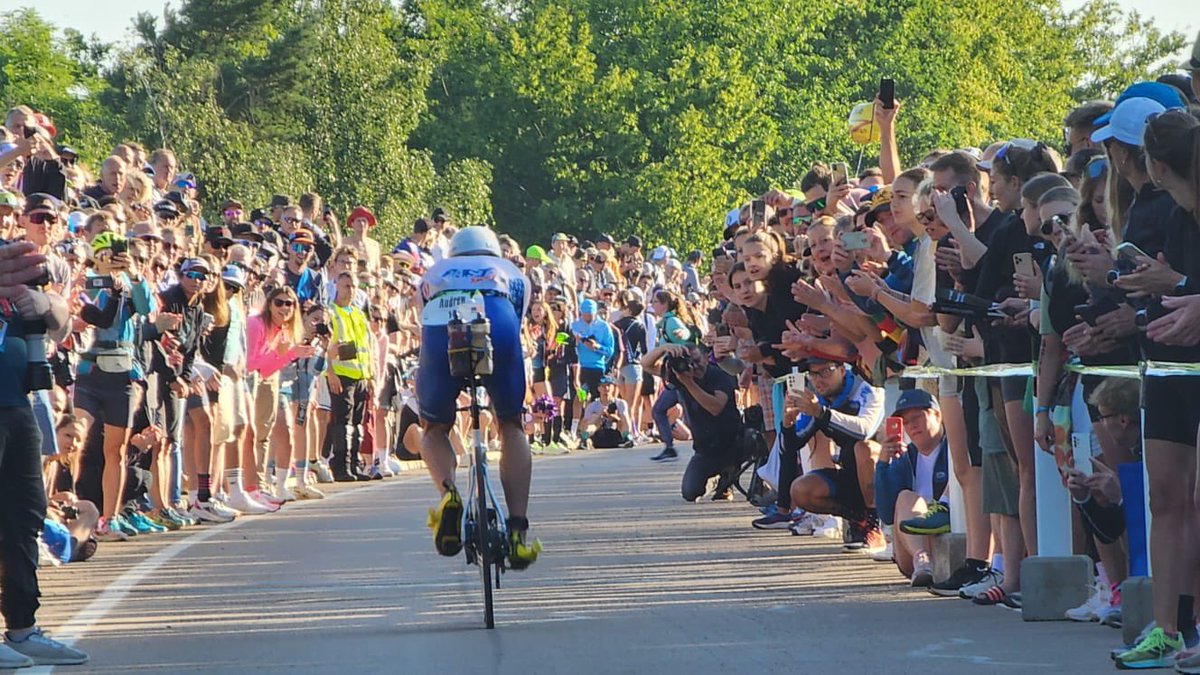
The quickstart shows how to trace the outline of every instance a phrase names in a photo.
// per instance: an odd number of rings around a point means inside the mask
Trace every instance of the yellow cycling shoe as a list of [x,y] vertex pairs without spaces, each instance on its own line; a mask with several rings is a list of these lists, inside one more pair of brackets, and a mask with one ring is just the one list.
[[531,545],[524,541],[524,534],[528,528],[528,520],[522,517],[510,517],[507,522],[509,534],[509,568],[515,570],[524,570],[536,561],[543,548],[540,540],[535,539]]
[[463,510],[463,502],[455,487],[448,482],[444,484],[447,489],[436,509],[430,509],[427,526],[434,531],[434,540],[435,550],[441,555],[449,557],[457,555],[462,550],[462,540],[461,525]]

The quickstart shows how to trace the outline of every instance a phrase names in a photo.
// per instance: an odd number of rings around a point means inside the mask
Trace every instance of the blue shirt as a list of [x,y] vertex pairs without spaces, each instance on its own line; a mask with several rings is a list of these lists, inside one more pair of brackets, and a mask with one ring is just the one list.
[[[608,323],[595,318],[590,324],[585,322],[580,318],[571,324],[571,330],[577,339],[577,349],[580,368],[607,370],[608,361],[615,352],[615,342],[612,328]],[[588,337],[595,338],[597,348],[593,348],[583,341]]]

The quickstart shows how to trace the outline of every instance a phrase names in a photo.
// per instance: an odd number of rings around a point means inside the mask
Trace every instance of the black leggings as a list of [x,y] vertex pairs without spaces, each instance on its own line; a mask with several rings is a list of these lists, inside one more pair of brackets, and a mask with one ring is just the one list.
[[715,476],[720,476],[723,472],[736,470],[737,462],[729,458],[698,453],[694,453],[686,468],[682,479],[681,490],[682,497],[685,501],[692,502],[703,496],[707,488],[708,481]]

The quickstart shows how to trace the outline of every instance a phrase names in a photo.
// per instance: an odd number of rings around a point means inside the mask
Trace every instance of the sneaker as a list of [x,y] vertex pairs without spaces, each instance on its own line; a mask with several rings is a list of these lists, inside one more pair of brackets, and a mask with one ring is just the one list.
[[791,522],[789,529],[794,536],[812,536],[818,523],[817,517],[810,513],[805,512],[798,518],[794,518]]
[[752,521],[752,526],[756,529],[764,530],[779,529],[788,529],[792,522],[791,514],[780,513],[776,507],[772,507],[767,514],[760,518]]
[[213,508],[211,502],[195,502],[188,511],[189,516],[198,522],[218,524],[231,522],[234,518],[222,515]]
[[1093,584],[1088,598],[1082,605],[1064,611],[1066,618],[1072,621],[1081,622],[1090,622],[1099,621],[1101,612],[1107,610],[1111,604],[1111,588],[1098,579]]
[[976,583],[967,585],[961,588],[958,594],[961,599],[972,600],[979,594],[985,592],[993,586],[1000,586],[1004,580],[1003,574],[993,569],[989,569],[987,573]]
[[848,552],[861,550],[865,545],[868,525],[866,520],[850,520],[843,534],[843,551]]
[[213,495],[213,497],[210,501],[210,505],[213,510],[220,515],[227,517],[232,520],[241,514],[236,510],[227,505],[223,500],[216,495]]
[[843,539],[843,526],[841,518],[831,515],[827,515],[822,517],[813,534],[815,537],[826,538],[839,541]]
[[286,502],[284,500],[271,494],[263,492],[260,488],[247,493],[252,500],[265,504],[276,507],[276,510]]
[[672,462],[678,460],[678,455],[674,448],[664,448],[658,455],[651,457],[651,461],[660,462]]
[[112,542],[125,541],[129,538],[126,534],[118,529],[111,527],[111,521],[103,518],[101,518],[99,523],[94,532],[98,541],[105,542]]
[[1100,612],[1099,621],[1101,625],[1119,629],[1123,627],[1123,614],[1121,605],[1111,605],[1105,608]]
[[986,564],[981,567],[971,561],[967,561],[952,573],[950,577],[943,581],[933,584],[930,588],[931,593],[940,597],[957,597],[962,589],[967,586],[979,583],[989,573],[990,569]]
[[395,472],[391,468],[389,463],[385,460],[383,461],[376,461],[375,467],[383,478],[390,478],[395,476]]
[[933,572],[931,563],[927,560],[914,560],[914,570],[910,582],[911,588],[930,588],[933,584]]
[[389,454],[386,461],[389,469],[394,475],[399,475],[403,469],[399,459],[395,455]]
[[83,652],[52,639],[39,628],[35,628],[33,632],[21,641],[15,641],[6,636],[6,644],[10,649],[31,659],[34,666],[76,665],[85,664],[88,660],[88,656]]
[[164,513],[158,512],[146,513],[146,517],[156,524],[164,528],[169,531],[176,531],[182,529],[184,523],[167,517]]
[[436,508],[429,510],[427,525],[434,533],[434,540],[435,550],[441,555],[449,557],[457,555],[462,547],[462,540],[461,523],[463,512],[463,502],[455,487],[447,482],[443,485],[447,488]]
[[190,516],[186,507],[165,507],[164,511],[168,517],[171,517],[183,523],[185,527],[192,527],[198,525],[198,521]]
[[35,665],[33,660],[21,653],[16,651],[4,644],[0,642],[0,670],[13,670],[31,667]]
[[633,448],[635,444],[634,440],[631,438],[629,438],[618,444],[618,448],[626,449]]
[[293,491],[296,496],[299,500],[318,500],[323,499],[327,496],[318,489],[312,486],[306,485],[298,485]]
[[887,541],[881,529],[877,526],[868,529],[865,535],[864,546],[858,550],[864,554],[872,556],[887,549],[889,557],[891,556],[890,545]]
[[123,533],[128,537],[136,537],[139,533],[137,529],[121,515],[119,514],[111,518],[109,522],[110,529],[115,529]]
[[948,506],[940,502],[934,502],[922,516],[902,521],[899,525],[901,532],[916,535],[935,535],[950,533],[950,516]]
[[238,490],[230,495],[227,502],[228,506],[246,515],[259,515],[276,512],[279,507],[272,506],[270,507],[254,499],[248,494],[242,490]]
[[382,480],[386,477],[378,464],[372,465],[367,474],[368,478],[371,480]]
[[1137,669],[1166,668],[1174,665],[1175,656],[1185,648],[1182,638],[1178,634],[1170,637],[1161,627],[1155,627],[1149,634],[1134,647],[1125,651],[1116,657],[1115,662],[1118,669]]
[[887,542],[884,548],[878,551],[871,552],[870,556],[873,561],[886,563],[890,563],[894,562],[894,550],[892,542]]
[[1191,675],[1200,675],[1200,649],[1193,648],[1182,651],[1177,654],[1175,660],[1175,672],[1184,673]]
[[323,461],[318,461],[314,463],[310,463],[310,467],[312,468],[317,479],[317,482],[321,484],[333,483],[333,477],[327,464]]
[[139,534],[163,533],[167,531],[166,527],[159,525],[155,523],[140,512],[132,508],[128,508],[123,512],[122,517],[134,527]]
[[539,539],[535,539],[532,544],[527,544],[519,532],[514,530],[509,532],[509,567],[514,570],[521,570],[525,569],[535,562],[542,551],[543,547]]
[[297,497],[293,491],[285,486],[283,487],[277,487],[276,492],[276,498],[283,503],[297,501]]

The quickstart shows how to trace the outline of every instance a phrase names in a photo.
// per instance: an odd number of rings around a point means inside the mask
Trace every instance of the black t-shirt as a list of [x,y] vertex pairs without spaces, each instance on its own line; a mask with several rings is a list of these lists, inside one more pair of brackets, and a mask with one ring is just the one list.
[[1163,251],[1166,244],[1168,233],[1167,224],[1177,204],[1167,191],[1158,189],[1149,180],[1136,195],[1128,210],[1122,237],[1123,241],[1133,244],[1152,257]]
[[779,262],[769,271],[766,282],[768,299],[765,309],[761,311],[748,307],[744,309],[755,341],[767,356],[775,356],[775,365],[764,364],[764,369],[774,377],[780,377],[790,373],[792,364],[789,359],[769,345],[781,343],[783,331],[787,330],[786,320],[797,320],[810,309],[806,305],[796,302],[791,293],[792,285],[804,275],[798,268]]
[[[1049,301],[1047,311],[1053,330],[1060,336],[1081,322],[1075,310],[1075,306],[1089,303],[1088,289],[1082,284],[1072,284],[1066,268],[1061,265],[1055,265],[1047,276],[1046,288]],[[1136,353],[1132,341],[1126,341],[1114,350],[1102,354],[1079,357],[1082,365],[1128,365],[1136,362]]]
[[625,360],[626,364],[635,364],[640,357],[647,353],[645,326],[639,317],[625,316],[618,320],[614,325],[619,335],[621,346],[624,351]]
[[702,379],[697,382],[701,389],[714,394],[720,390],[727,394],[727,402],[719,415],[714,416],[702,407],[690,394],[686,387],[678,386],[676,390],[683,402],[686,416],[694,440],[693,448],[696,453],[713,456],[729,455],[735,452],[734,441],[741,426],[741,419],[736,404],[735,391],[737,384],[733,377],[713,364],[709,364]]
[[[1200,280],[1200,225],[1192,215],[1182,207],[1174,206],[1163,222],[1164,244],[1163,253],[1171,268],[1187,276],[1188,282],[1184,294],[1193,294],[1198,291],[1197,284]],[[1200,362],[1200,347],[1180,347],[1163,345],[1149,341],[1142,333],[1140,340],[1146,359],[1170,362]],[[1152,320],[1167,313],[1159,300],[1152,301],[1147,310],[1148,318]]]
[[[1033,252],[1035,243],[1039,241],[1027,234],[1019,213],[1000,214],[998,210],[987,219],[1003,218],[1002,222],[997,223],[988,243],[988,249],[981,263],[975,294],[983,298],[998,302],[1017,296],[1013,281],[1014,268],[1013,254]],[[984,339],[984,359],[986,364],[1005,363],[1027,363],[1033,360],[1033,352],[1028,330],[1023,328],[997,327],[982,327],[981,334]]]

